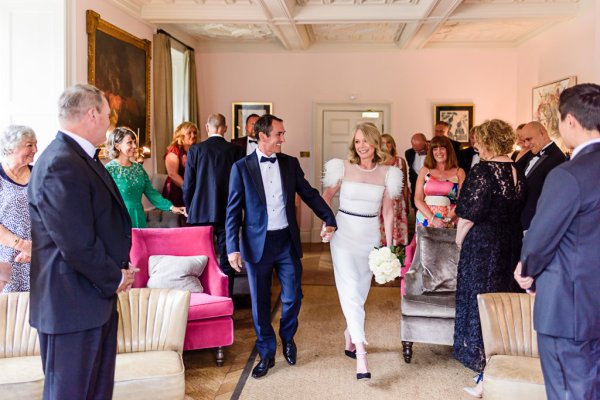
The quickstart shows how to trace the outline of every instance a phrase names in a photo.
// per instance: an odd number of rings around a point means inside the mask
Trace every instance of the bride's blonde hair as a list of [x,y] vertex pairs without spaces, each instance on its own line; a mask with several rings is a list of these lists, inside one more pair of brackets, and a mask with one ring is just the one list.
[[373,161],[378,164],[382,164],[388,161],[389,157],[388,153],[382,149],[381,134],[375,124],[371,122],[364,122],[356,125],[354,134],[349,146],[349,154],[348,159],[351,164],[360,164],[360,157],[356,151],[354,143],[356,134],[357,131],[361,131],[365,138],[368,144],[374,146],[375,150]]

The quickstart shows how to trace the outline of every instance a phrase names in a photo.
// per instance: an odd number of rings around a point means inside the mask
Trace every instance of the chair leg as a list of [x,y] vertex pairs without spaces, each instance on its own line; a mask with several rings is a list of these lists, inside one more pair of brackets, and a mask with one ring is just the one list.
[[412,358],[413,351],[412,350],[413,342],[407,341],[402,341],[403,350],[403,354],[405,363],[410,363]]
[[218,367],[222,367],[224,362],[224,351],[223,347],[218,347],[216,350],[216,362]]

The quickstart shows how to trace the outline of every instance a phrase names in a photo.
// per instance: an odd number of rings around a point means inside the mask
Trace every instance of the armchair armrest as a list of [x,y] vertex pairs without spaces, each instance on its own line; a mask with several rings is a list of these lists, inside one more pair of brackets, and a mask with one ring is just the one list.
[[12,293],[0,294],[0,358],[7,358],[40,355],[39,340],[37,330],[29,325],[29,292],[21,292],[19,293]]

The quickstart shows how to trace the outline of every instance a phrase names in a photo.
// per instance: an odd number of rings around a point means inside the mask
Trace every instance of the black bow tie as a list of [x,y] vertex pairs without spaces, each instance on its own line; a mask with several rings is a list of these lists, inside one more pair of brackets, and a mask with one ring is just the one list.
[[266,162],[275,163],[276,161],[276,157],[267,157],[261,156],[260,161],[261,163]]
[[249,143],[253,143],[257,144],[259,142],[257,140],[249,139],[248,140]]
[[427,152],[425,151],[419,151],[415,153],[419,154],[417,155],[423,156],[427,154]]
[[92,157],[94,161],[99,162],[100,162],[99,157],[100,149],[96,149],[93,157]]

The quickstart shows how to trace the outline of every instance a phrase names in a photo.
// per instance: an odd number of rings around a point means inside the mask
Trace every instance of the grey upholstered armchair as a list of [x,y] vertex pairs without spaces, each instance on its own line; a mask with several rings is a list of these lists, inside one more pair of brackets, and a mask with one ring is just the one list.
[[455,242],[456,230],[424,227],[418,226],[417,231],[417,245],[414,258],[410,268],[405,275],[405,294],[401,302],[401,337],[405,362],[410,364],[412,357],[412,346],[414,342],[448,345],[453,344],[457,266],[460,251]]

